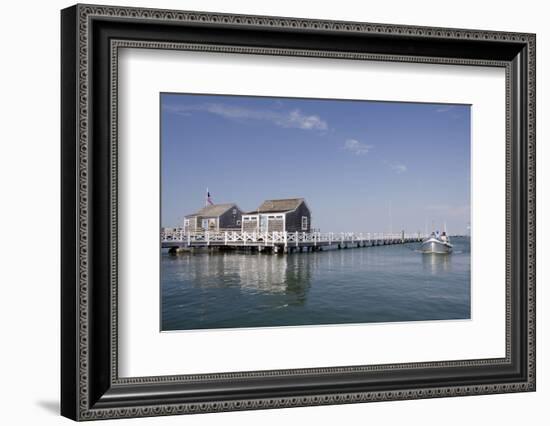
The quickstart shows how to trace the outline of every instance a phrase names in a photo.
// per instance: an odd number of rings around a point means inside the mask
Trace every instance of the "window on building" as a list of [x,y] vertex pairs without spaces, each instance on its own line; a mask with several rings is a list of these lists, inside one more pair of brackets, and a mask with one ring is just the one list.
[[237,225],[241,225],[241,221],[239,220],[237,220],[236,223]]
[[233,209],[232,214],[235,215],[237,214],[237,209]]
[[306,216],[302,216],[301,220],[302,230],[304,230],[304,231],[308,229],[308,217]]

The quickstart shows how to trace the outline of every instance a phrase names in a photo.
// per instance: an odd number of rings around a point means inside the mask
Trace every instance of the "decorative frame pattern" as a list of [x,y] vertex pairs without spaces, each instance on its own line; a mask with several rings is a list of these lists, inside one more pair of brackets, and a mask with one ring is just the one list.
[[[75,176],[74,186],[62,188],[75,193],[64,198],[64,208],[75,213],[74,227],[65,231],[76,240],[63,253],[64,262],[75,262],[75,276],[63,279],[63,292],[72,292],[75,303],[70,309],[63,299],[63,355],[73,360],[70,366],[63,365],[62,414],[80,420],[299,406],[527,391],[535,390],[535,36],[531,34],[315,20],[81,5],[65,10],[64,54],[74,63],[64,66],[74,77],[73,87],[63,89],[70,95],[75,93],[77,101],[63,106],[64,114],[69,107],[74,109],[75,129],[63,141],[64,147],[72,144],[75,156],[64,160],[65,171]],[[455,64],[505,67],[506,71],[507,150],[506,179],[507,210],[506,223],[507,242],[506,277],[506,357],[502,359],[471,360],[444,362],[343,367],[183,376],[169,376],[120,379],[117,372],[117,161],[117,89],[118,49],[123,47],[206,51],[246,54],[309,56],[342,59]],[[526,71],[524,78],[513,77],[518,65],[511,59],[491,59],[352,52],[329,50],[223,45],[170,41],[150,41],[109,38],[110,74],[108,84],[110,107],[109,225],[110,279],[108,334],[110,349],[109,363],[104,358],[99,367],[92,366],[90,359],[94,350],[94,340],[102,340],[92,329],[97,314],[91,311],[91,296],[94,258],[90,243],[95,239],[91,223],[98,195],[93,193],[92,147],[91,116],[94,106],[92,69],[93,45],[92,24],[94,20],[160,25],[170,24],[199,26],[203,25],[305,32],[310,31],[328,33],[370,35],[384,37],[409,37],[413,40],[436,40],[497,43],[516,46],[525,50],[522,60]],[[512,211],[517,204],[524,207],[526,217],[522,218],[526,234],[521,239],[520,249],[525,251],[525,311],[520,314],[525,320],[525,364],[520,379],[502,382],[424,387],[404,387],[394,390],[339,392],[325,392],[301,395],[275,395],[263,398],[219,398],[209,401],[175,401],[161,400],[154,403],[124,397],[124,389],[133,386],[153,386],[200,382],[217,384],[225,380],[250,378],[324,376],[394,370],[511,365],[513,340],[518,332],[516,313],[512,308],[513,291],[511,281],[524,276],[513,276],[512,256],[514,235]],[[512,117],[519,107],[525,129],[525,138],[520,136],[526,169],[517,171],[513,164],[512,139],[521,130],[512,127]],[[523,170],[526,180],[518,183],[522,194],[513,195],[512,183]],[[513,98],[523,89],[525,105],[514,105]],[[94,374],[106,375],[103,368],[107,367],[108,375],[92,386]],[[65,324],[69,320],[77,335],[70,336]],[[75,392],[74,398],[67,395]]]

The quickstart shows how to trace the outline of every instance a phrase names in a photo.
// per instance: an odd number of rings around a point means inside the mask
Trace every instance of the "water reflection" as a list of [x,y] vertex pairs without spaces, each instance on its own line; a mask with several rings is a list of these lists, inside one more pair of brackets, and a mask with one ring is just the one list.
[[432,274],[433,275],[438,275],[442,273],[451,271],[452,267],[452,254],[441,254],[425,253],[421,255],[422,259],[423,270]]
[[167,260],[174,264],[174,276],[168,277],[175,281],[191,283],[194,288],[203,289],[239,288],[243,292],[288,295],[292,295],[294,303],[304,303],[308,290],[311,286],[312,270],[317,262],[312,262],[311,255],[302,255],[282,256],[262,254],[252,254],[217,253],[215,254],[207,254],[172,256]]
[[418,253],[416,245],[401,245],[341,250],[333,249],[320,252],[285,255],[240,253],[236,252],[183,254],[175,256],[163,254],[161,258],[162,330],[174,330],[352,323],[470,318],[470,259],[469,240],[454,239],[455,251],[449,255],[432,255]]

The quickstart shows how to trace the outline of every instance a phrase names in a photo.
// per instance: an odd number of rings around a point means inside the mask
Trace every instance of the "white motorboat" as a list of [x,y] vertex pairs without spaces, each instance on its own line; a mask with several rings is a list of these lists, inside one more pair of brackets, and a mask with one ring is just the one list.
[[431,235],[422,242],[420,249],[421,253],[443,254],[447,254],[452,252],[453,247],[450,241],[450,239],[445,232],[440,234],[436,231],[431,233]]

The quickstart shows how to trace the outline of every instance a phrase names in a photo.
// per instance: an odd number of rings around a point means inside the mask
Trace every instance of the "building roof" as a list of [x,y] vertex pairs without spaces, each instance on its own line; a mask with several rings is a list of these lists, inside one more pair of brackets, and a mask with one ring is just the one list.
[[220,204],[208,205],[196,212],[185,216],[187,218],[196,216],[211,217],[216,217],[220,216],[232,208],[238,208],[235,203],[227,203],[225,204]]
[[263,213],[278,213],[291,211],[296,209],[304,200],[303,198],[290,198],[288,199],[266,200],[255,210],[248,213],[248,214]]

